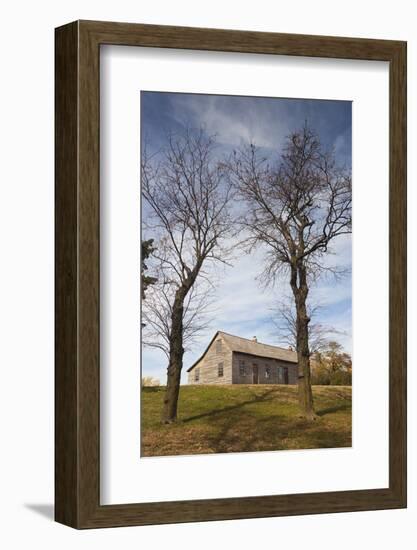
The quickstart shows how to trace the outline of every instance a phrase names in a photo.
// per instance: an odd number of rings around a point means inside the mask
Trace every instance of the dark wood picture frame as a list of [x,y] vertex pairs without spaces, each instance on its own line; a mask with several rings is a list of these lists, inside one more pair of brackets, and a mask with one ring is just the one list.
[[[56,29],[56,288],[55,454],[55,521],[77,528],[92,528],[167,523],[401,508],[406,507],[406,42],[284,34],[85,21],[77,21]],[[106,44],[330,58],[389,61],[390,100],[389,167],[389,424],[389,487],[378,489],[185,501],[100,505],[99,430],[100,403],[99,396],[99,197],[99,64],[100,46]]]

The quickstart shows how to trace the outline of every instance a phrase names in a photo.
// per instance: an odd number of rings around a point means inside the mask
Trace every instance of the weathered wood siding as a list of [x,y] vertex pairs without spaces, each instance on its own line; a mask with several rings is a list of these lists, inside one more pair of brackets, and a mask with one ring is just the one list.
[[[227,346],[224,340],[219,336],[212,344],[204,357],[188,374],[188,383],[193,385],[198,384],[202,385],[207,384],[213,385],[214,384],[221,385],[228,384],[232,384],[232,352]],[[219,376],[219,364],[223,363],[223,376]],[[196,372],[198,368],[199,374],[199,379],[196,381]],[[221,341],[220,348],[219,350],[217,342]]]
[[[233,352],[232,365],[232,384],[253,384],[253,366],[258,365],[258,384],[285,384],[284,373],[284,368],[288,368],[288,384],[298,384],[298,365],[274,359],[258,357],[235,352]],[[244,375],[241,374],[240,367],[241,362],[243,362],[245,373]],[[267,378],[267,371],[268,367],[270,375]]]

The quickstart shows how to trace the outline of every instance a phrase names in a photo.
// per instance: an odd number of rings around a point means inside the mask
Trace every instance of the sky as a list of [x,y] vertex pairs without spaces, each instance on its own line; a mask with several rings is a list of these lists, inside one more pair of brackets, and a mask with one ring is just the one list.
[[[163,149],[168,134],[182,131],[186,128],[204,128],[209,135],[216,135],[216,140],[225,155],[247,142],[255,143],[268,156],[280,151],[289,133],[302,127],[306,122],[317,132],[324,147],[333,149],[338,164],[351,168],[351,102],[322,100],[248,97],[150,92],[141,92],[141,129],[142,141],[151,152]],[[259,277],[264,251],[259,249],[249,255],[237,250],[231,266],[218,267],[216,271],[217,286],[210,327],[203,333],[194,348],[185,352],[182,383],[186,382],[186,370],[203,352],[217,330],[248,338],[257,337],[258,341],[274,345],[284,345],[279,339],[271,319],[274,315],[273,305],[289,296],[289,285],[287,279],[280,277],[273,288],[265,288],[260,284]],[[351,352],[351,276],[348,272],[342,279],[322,278],[310,290],[310,298],[313,303],[321,305],[316,322],[333,328],[337,332],[331,337],[343,345],[346,351]],[[142,376],[151,376],[160,380],[161,384],[166,384],[167,359],[162,352],[144,347],[142,351]],[[344,235],[333,240],[332,253],[326,260],[330,264],[351,267],[351,235]],[[146,217],[146,208],[142,211]]]

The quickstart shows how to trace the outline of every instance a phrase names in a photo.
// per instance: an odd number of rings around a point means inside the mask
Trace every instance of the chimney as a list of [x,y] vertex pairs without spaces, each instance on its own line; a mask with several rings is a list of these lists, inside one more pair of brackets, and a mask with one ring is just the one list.
[[257,337],[255,336],[253,336],[252,341],[256,343],[258,342]]
[[293,347],[290,345],[289,347],[288,345],[288,350],[291,351],[293,351]]

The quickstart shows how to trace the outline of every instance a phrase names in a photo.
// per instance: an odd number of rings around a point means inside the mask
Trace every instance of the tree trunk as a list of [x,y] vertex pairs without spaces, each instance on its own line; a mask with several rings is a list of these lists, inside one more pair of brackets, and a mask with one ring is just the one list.
[[186,294],[183,288],[177,290],[172,312],[171,324],[170,349],[169,362],[167,372],[167,384],[163,403],[162,418],[162,422],[166,424],[175,422],[177,418],[177,408],[180,385],[181,372],[183,363],[183,356],[184,352],[183,343],[183,311],[185,295]]
[[301,416],[309,420],[316,420],[316,415],[314,409],[311,382],[309,336],[308,326],[310,321],[307,311],[306,303],[308,292],[308,288],[306,278],[306,273],[304,268],[298,269],[299,287],[295,283],[296,278],[292,275],[291,284],[294,295],[296,306],[296,329],[297,335],[296,339],[298,363],[298,397]]
[[297,351],[299,368],[298,383],[298,390],[300,411],[302,416],[313,421],[316,417],[313,405],[313,400],[311,383],[310,360],[310,356],[308,338],[308,328],[309,318],[306,313],[306,306],[301,301],[297,306]]

